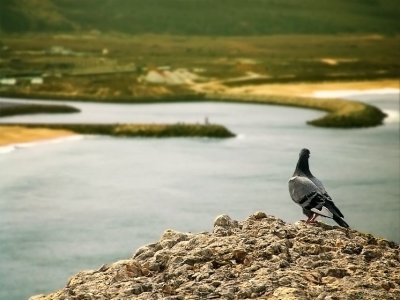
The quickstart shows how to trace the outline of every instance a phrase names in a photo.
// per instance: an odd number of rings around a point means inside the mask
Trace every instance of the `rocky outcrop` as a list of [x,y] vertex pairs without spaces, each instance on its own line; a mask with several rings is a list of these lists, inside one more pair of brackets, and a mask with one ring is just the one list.
[[98,270],[81,272],[72,277],[63,289],[47,296],[41,295],[30,298],[37,300],[62,299],[247,299],[252,298],[276,300],[281,299],[394,299],[400,299],[400,251],[399,244],[355,231],[319,223],[312,225],[302,223],[290,224],[261,212],[257,212],[242,222],[235,221],[225,214],[215,220],[213,232],[205,232],[194,234],[177,232],[173,230],[166,230],[158,242],[139,248],[132,258],[102,266]]

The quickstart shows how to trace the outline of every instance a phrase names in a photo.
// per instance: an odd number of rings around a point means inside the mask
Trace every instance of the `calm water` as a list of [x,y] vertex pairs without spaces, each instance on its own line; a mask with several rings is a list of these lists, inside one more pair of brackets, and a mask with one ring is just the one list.
[[[127,258],[141,245],[157,240],[166,228],[196,232],[212,229],[213,219],[222,212],[240,220],[260,209],[290,222],[303,218],[300,208],[290,200],[286,182],[293,172],[300,148],[307,147],[311,150],[310,170],[324,182],[328,191],[342,211],[351,227],[400,242],[399,164],[399,129],[398,116],[392,114],[387,124],[376,128],[349,130],[333,130],[306,126],[305,121],[320,116],[320,112],[310,110],[258,105],[203,103],[139,105],[135,106],[123,105],[72,103],[82,109],[82,113],[73,115],[42,115],[6,118],[1,121],[58,122],[174,122],[180,121],[203,122],[206,115],[211,122],[223,124],[239,135],[227,140],[208,139],[136,139],[87,136],[81,140],[42,144],[32,147],[20,148],[0,156],[0,299],[24,299],[30,295],[49,292],[64,287],[69,276],[83,269],[94,269],[105,263]],[[398,94],[362,97],[395,114],[398,109]]]

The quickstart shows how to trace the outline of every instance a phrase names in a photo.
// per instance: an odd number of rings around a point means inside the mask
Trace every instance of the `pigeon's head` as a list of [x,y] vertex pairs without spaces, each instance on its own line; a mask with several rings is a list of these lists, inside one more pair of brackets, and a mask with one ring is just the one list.
[[300,157],[309,158],[310,156],[310,151],[307,149],[305,148],[301,150],[299,155]]

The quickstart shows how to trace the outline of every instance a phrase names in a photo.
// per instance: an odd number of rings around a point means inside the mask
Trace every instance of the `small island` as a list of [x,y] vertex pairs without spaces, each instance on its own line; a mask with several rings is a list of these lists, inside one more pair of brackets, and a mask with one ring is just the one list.
[[78,134],[97,135],[106,135],[118,137],[155,137],[159,138],[166,137],[199,137],[222,138],[228,138],[233,137],[236,135],[222,125],[212,124],[190,124],[186,123],[166,124],[63,124],[41,123],[8,123],[3,125],[4,128],[10,127],[21,126],[32,129],[39,128],[43,128],[61,130],[67,130]]
[[0,117],[6,117],[20,115],[29,114],[52,113],[76,113],[81,111],[74,107],[68,105],[36,104],[25,103],[11,102],[0,102]]

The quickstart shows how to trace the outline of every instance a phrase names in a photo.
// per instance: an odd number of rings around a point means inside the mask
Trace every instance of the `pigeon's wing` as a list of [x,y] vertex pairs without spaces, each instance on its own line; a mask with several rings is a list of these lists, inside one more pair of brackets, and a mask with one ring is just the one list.
[[314,176],[310,178],[309,178],[319,189],[323,195],[325,199],[325,204],[324,206],[330,210],[333,214],[338,216],[342,218],[344,217],[340,210],[337,208],[329,194],[326,191],[321,181],[315,177]]
[[289,179],[289,192],[293,201],[299,204],[303,199],[303,198],[312,193],[318,190],[317,186],[309,179],[307,177],[299,176],[295,176]]
[[322,194],[325,194],[326,192],[325,188],[321,181],[317,178],[313,176],[308,178],[315,184]]
[[333,220],[337,222],[340,226],[347,228],[349,228],[349,225],[343,220],[344,216],[337,206],[335,205],[330,196],[326,193],[324,195],[326,199],[325,202],[324,206],[333,214]]
[[332,218],[333,216],[332,212],[325,206],[325,198],[318,187],[312,182],[309,178],[301,176],[295,176],[289,179],[289,192],[293,201],[301,205],[303,209],[308,210],[327,217]]
[[344,218],[344,216],[340,210],[337,207],[332,200],[330,196],[326,193],[323,195],[328,198],[326,199],[325,204],[325,205],[333,214],[338,216],[342,218]]

